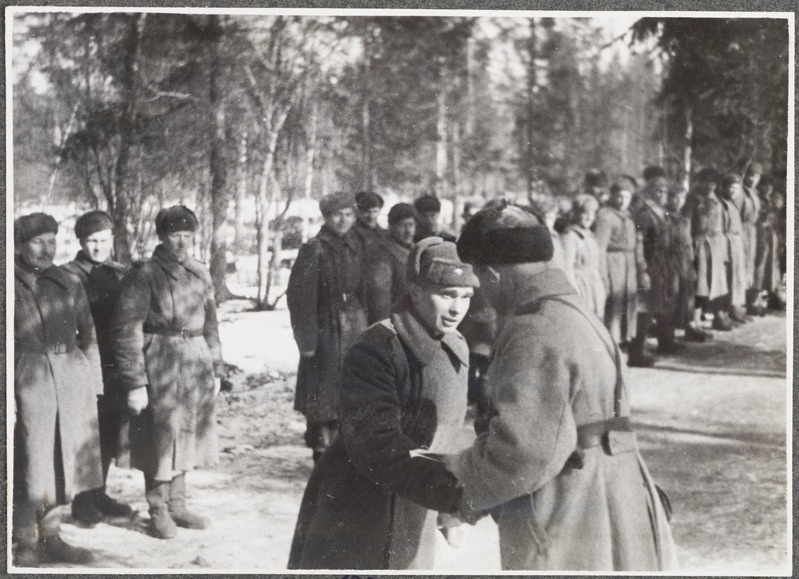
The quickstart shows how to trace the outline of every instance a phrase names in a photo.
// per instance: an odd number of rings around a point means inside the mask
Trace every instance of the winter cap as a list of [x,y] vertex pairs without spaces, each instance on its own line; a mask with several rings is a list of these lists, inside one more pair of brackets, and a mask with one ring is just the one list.
[[729,173],[723,176],[722,183],[722,187],[727,187],[734,184],[742,184],[742,179],[740,175],[736,173]]
[[432,195],[425,195],[418,198],[414,201],[414,206],[419,213],[432,212],[441,212],[441,204],[439,199]]
[[327,217],[338,211],[349,208],[355,208],[356,204],[355,199],[350,193],[342,192],[336,192],[324,196],[320,199],[319,204],[320,210],[323,216]]
[[471,263],[492,265],[537,262],[546,262],[552,259],[554,248],[549,229],[531,213],[511,204],[505,199],[477,212],[464,226],[457,243],[458,253],[464,262]]
[[417,218],[418,214],[414,206],[408,203],[397,203],[389,209],[388,218],[388,223],[393,224],[408,218]]
[[419,241],[411,250],[407,264],[406,276],[409,283],[428,284],[443,286],[472,287],[479,287],[479,280],[473,272],[471,265],[464,263],[459,259],[456,245],[437,237],[429,237]]
[[574,199],[573,206],[573,213],[578,214],[588,210],[592,210],[597,211],[599,208],[599,203],[594,196],[586,194],[581,194]]
[[46,233],[58,234],[58,225],[55,219],[51,215],[43,213],[32,213],[18,218],[14,221],[14,238],[15,244],[24,244],[39,235]]
[[758,174],[762,175],[763,171],[763,167],[761,163],[757,162],[752,162],[748,167],[746,171],[747,174]]
[[717,170],[712,167],[705,167],[696,173],[696,180],[704,182],[714,182],[718,181],[720,175]]
[[181,231],[189,231],[193,232],[197,230],[199,224],[196,215],[188,207],[181,205],[178,205],[167,208],[162,208],[155,217],[156,235],[169,234]]
[[662,166],[656,166],[652,165],[645,168],[643,172],[643,176],[645,181],[649,181],[658,177],[666,177],[666,172]]
[[113,221],[111,217],[107,212],[99,210],[94,210],[83,214],[76,220],[75,227],[75,234],[78,239],[84,239],[100,231],[109,229],[114,230]]
[[358,210],[363,211],[375,208],[382,208],[384,204],[384,200],[381,196],[371,192],[362,191],[355,195],[355,200]]
[[584,177],[584,185],[587,187],[606,187],[608,184],[608,178],[604,171],[600,169],[594,168],[587,171]]
[[626,176],[619,177],[611,186],[610,189],[611,194],[615,194],[623,190],[630,191],[631,193],[637,191],[637,183],[632,177]]

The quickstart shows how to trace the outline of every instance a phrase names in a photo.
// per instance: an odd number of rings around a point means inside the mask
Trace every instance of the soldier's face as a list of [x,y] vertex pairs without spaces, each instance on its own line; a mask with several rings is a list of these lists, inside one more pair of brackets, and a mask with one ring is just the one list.
[[612,194],[610,201],[612,206],[617,209],[625,212],[628,208],[631,200],[632,193],[630,191],[622,189]]
[[412,246],[416,228],[416,220],[412,217],[408,217],[389,225],[389,235],[401,244],[408,246]]
[[161,235],[160,239],[165,248],[175,257],[178,262],[183,262],[188,256],[190,251],[193,246],[194,236],[194,232],[188,231],[178,231],[176,232]]
[[584,208],[581,212],[579,217],[581,226],[587,229],[591,227],[595,221],[596,215],[596,211],[592,208]]
[[458,326],[467,312],[474,290],[470,287],[421,286],[414,283],[410,289],[411,298],[418,314],[425,325],[432,331],[435,336],[441,336],[455,332]]
[[27,266],[37,270],[44,270],[52,266],[56,251],[56,234],[48,232],[36,236],[20,246],[15,246],[15,252]]
[[84,238],[80,239],[80,245],[85,256],[95,263],[103,263],[110,257],[113,247],[113,232],[109,229],[96,232],[91,235]]
[[438,232],[438,221],[440,212],[432,211],[428,211],[426,212],[419,212],[418,214],[420,223],[432,232]]
[[329,215],[324,218],[326,225],[334,231],[337,235],[342,236],[346,234],[353,225],[355,221],[355,211],[351,208],[344,208]]
[[753,188],[757,187],[758,183],[760,182],[761,176],[759,173],[752,173],[750,172],[745,175],[744,184],[749,188]]
[[359,218],[361,222],[369,228],[372,229],[376,228],[378,224],[378,218],[382,208],[376,207],[363,211],[359,211]]

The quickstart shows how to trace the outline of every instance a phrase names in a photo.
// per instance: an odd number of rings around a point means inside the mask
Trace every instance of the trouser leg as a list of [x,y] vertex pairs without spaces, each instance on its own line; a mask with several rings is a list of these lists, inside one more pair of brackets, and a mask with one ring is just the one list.
[[170,495],[170,489],[171,481],[156,480],[153,476],[145,473],[145,495],[149,506],[150,520],[149,530],[152,535],[157,538],[171,538],[175,536],[177,532],[177,527],[169,512],[168,503]]
[[632,366],[643,367],[651,366],[654,362],[652,358],[644,353],[644,349],[647,335],[652,322],[652,316],[648,313],[638,313],[636,321],[636,335],[630,343],[629,352],[628,365]]

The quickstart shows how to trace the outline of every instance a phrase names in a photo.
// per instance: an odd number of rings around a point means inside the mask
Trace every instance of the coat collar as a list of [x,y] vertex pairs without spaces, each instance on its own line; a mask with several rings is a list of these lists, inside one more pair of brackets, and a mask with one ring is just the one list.
[[516,289],[513,300],[514,310],[534,303],[548,297],[564,295],[576,295],[576,291],[569,281],[564,271],[560,269],[552,268],[539,273],[528,276],[523,281]]
[[659,220],[664,220],[666,216],[665,210],[658,205],[653,201],[649,199],[644,199],[644,206],[648,208]]
[[74,264],[86,274],[90,274],[93,268],[99,266],[108,267],[125,274],[126,269],[123,265],[115,261],[110,258],[101,263],[97,263],[88,258],[83,251],[78,251],[76,256],[73,261]]
[[40,273],[36,273],[29,268],[23,265],[17,260],[15,260],[15,277],[19,279],[23,284],[32,289],[39,278],[46,278],[53,281],[65,289],[70,289],[70,285],[66,273],[57,266],[54,265]]
[[318,237],[321,241],[339,247],[345,246],[352,250],[357,252],[357,248],[360,244],[355,237],[355,232],[352,227],[345,235],[341,236],[337,234],[325,224],[323,224],[319,232]]
[[165,272],[175,279],[179,279],[182,270],[186,270],[203,280],[203,267],[192,257],[188,255],[184,262],[178,262],[176,258],[160,243],[155,249],[152,256],[152,260],[158,264]]
[[422,365],[428,365],[440,350],[442,345],[459,359],[462,364],[468,366],[468,349],[463,338],[457,333],[447,334],[441,339],[433,338],[416,315],[410,301],[406,296],[402,301],[401,305],[396,313],[392,314],[391,320],[400,338]]

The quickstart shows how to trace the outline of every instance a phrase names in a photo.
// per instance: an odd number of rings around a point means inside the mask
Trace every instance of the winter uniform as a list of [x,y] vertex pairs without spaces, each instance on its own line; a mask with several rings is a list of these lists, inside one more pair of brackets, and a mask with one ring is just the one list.
[[398,302],[401,297],[407,293],[407,285],[405,273],[410,248],[403,245],[388,237],[379,244],[372,245],[366,252],[365,266],[366,272],[366,291],[367,319],[369,324],[388,318],[391,312],[392,305]]
[[561,237],[563,248],[564,270],[568,279],[576,289],[578,294],[584,301],[590,310],[600,317],[604,316],[606,297],[605,285],[601,272],[605,269],[603,256],[592,232],[578,225],[571,225]]

